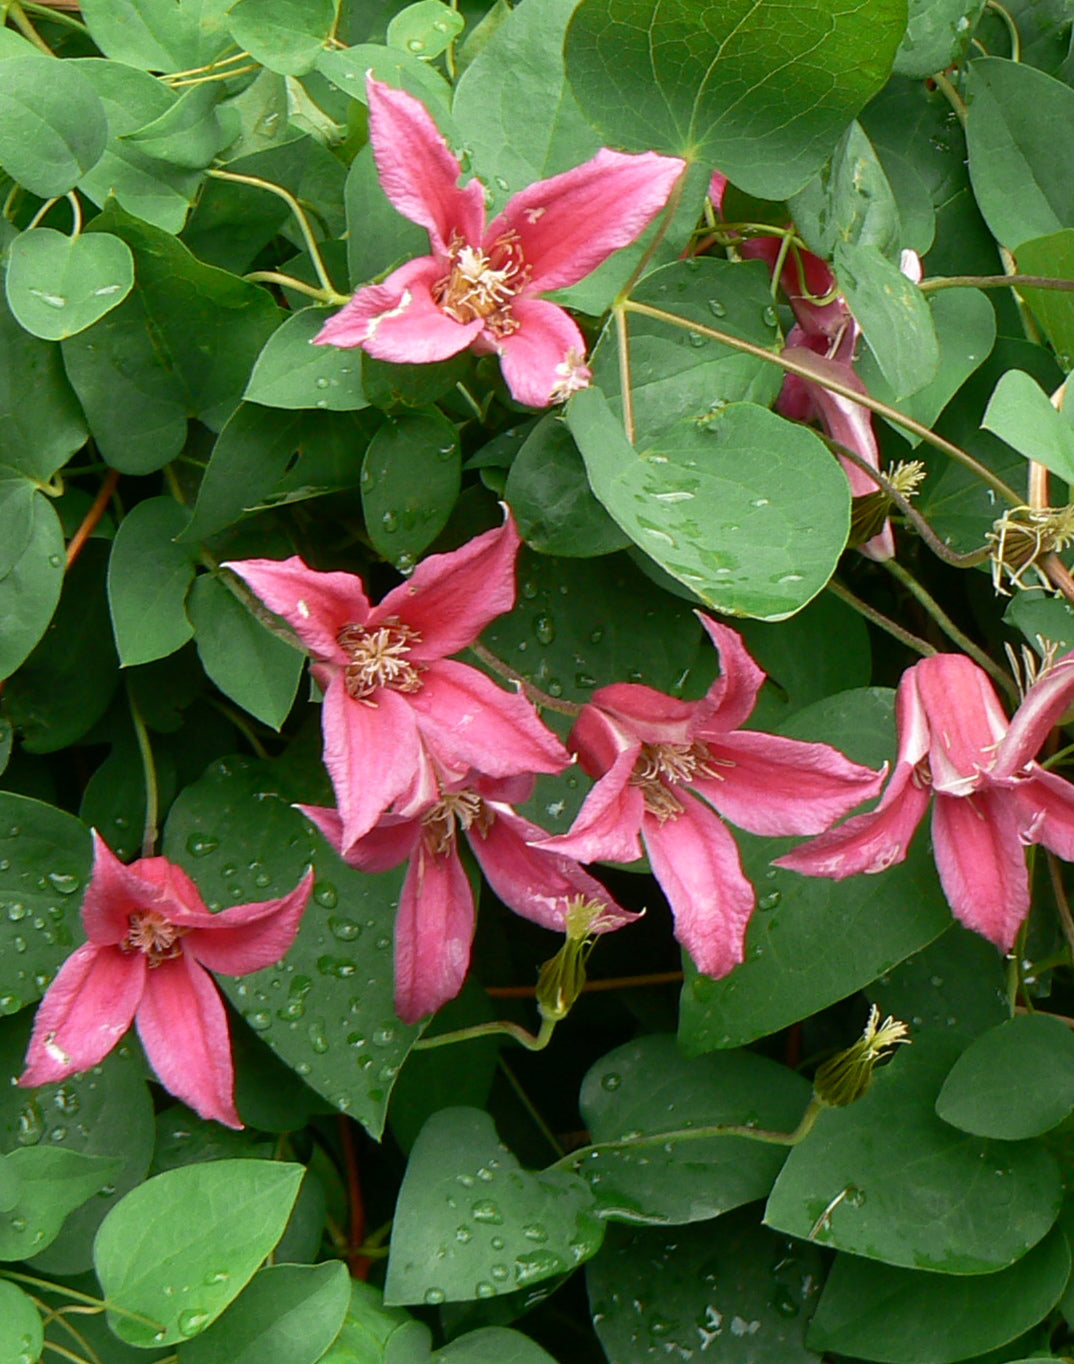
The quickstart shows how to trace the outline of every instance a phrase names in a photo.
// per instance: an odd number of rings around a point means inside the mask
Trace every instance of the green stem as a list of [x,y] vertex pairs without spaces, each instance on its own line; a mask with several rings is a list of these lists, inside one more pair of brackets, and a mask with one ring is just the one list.
[[633,445],[635,438],[635,427],[630,358],[629,334],[627,316],[623,308],[617,306],[614,310],[620,383],[620,390],[622,397],[624,431],[629,442]]
[[210,177],[258,188],[274,194],[288,204],[298,223],[322,288],[330,295],[333,303],[345,303],[348,296],[339,294],[334,288],[326,271],[320,251],[308,219],[297,199],[283,187],[261,178],[218,169],[210,169],[207,173]]
[[912,432],[924,441],[963,465],[1015,507],[1022,505],[1024,500],[1006,483],[966,451],[946,440],[915,419],[893,407],[834,379],[820,375],[810,367],[734,335],[633,300],[624,300],[621,305],[626,310],[717,340],[731,348],[753,356],[820,386],[873,412]]
[[1018,698],[1017,689],[1012,679],[957,626],[918,580],[895,560],[891,559],[882,562],[882,567],[907,589],[924,608],[947,637],[987,672],[1013,702],[1017,703]]
[[55,56],[52,50],[40,36],[27,16],[19,0],[8,0],[4,14],[5,19],[10,17],[16,26],[33,45],[46,55],[51,57]]
[[225,66],[250,59],[251,53],[241,50],[228,55],[223,55],[206,64],[193,68],[168,73],[160,77],[162,81],[169,82],[205,74],[213,73]]
[[999,15],[1007,28],[1010,39],[1011,47],[1010,60],[1014,62],[1021,62],[1021,41],[1019,31],[1009,11],[997,0],[987,0],[986,8]]
[[46,200],[35,213],[28,224],[25,230],[29,231],[37,227],[54,205],[60,200],[57,196]]
[[423,1037],[414,1044],[412,1050],[429,1050],[444,1046],[488,1036],[508,1035],[530,1051],[543,1050],[550,1042],[555,1026],[555,1021],[543,1017],[536,1037],[520,1026],[505,1020],[484,1023],[430,1037]]
[[619,299],[624,299],[640,278],[661,244],[678,210],[682,197],[684,182],[689,169],[685,165],[673,186],[653,237],[640,258],[628,279],[619,292]]
[[934,74],[931,78],[938,89],[942,91],[958,118],[961,125],[965,127],[967,115],[967,110],[964,100],[946,74],[941,71]]
[[866,619],[923,657],[931,657],[938,652],[933,646],[904,628],[863,601],[837,580],[832,577],[825,588],[839,599],[845,602]]
[[88,38],[91,36],[86,25],[70,14],[36,2],[36,0],[21,0],[23,10],[40,18],[59,23],[73,29]]
[[1074,292],[1074,280],[1028,274],[1013,273],[994,275],[962,275],[933,277],[922,280],[918,286],[922,292],[933,292],[953,288],[972,288],[989,289],[1009,287],[1031,287],[1064,292]]
[[142,764],[146,795],[146,804],[141,853],[142,857],[148,857],[153,855],[157,838],[157,827],[159,815],[159,791],[154,760],[148,731],[134,698],[133,691],[128,680],[126,688],[131,719],[135,732]]
[[76,239],[81,235],[83,224],[83,219],[80,201],[78,196],[73,190],[65,196],[70,204],[72,209],[72,229],[71,236],[72,240]]
[[281,272],[264,270],[250,272],[242,277],[248,282],[263,282],[277,284],[329,305],[338,305],[346,299],[329,291],[318,288]]
[[549,1169],[563,1168],[574,1169],[588,1159],[606,1153],[649,1148],[671,1142],[683,1143],[720,1137],[737,1137],[772,1145],[791,1147],[797,1145],[809,1134],[825,1106],[813,1095],[798,1125],[792,1132],[781,1132],[738,1124],[717,1124],[678,1129],[595,1143],[575,1150],[554,1163]]
[[186,89],[206,83],[219,82],[260,70],[260,63],[252,63],[245,66],[240,66],[227,71],[219,71],[213,74],[188,79],[174,80],[169,83],[169,87],[174,90]]
[[65,1284],[59,1284],[5,1267],[0,1270],[0,1277],[39,1288],[51,1293],[60,1294],[74,1301],[85,1303],[102,1311],[106,1310],[138,1322],[159,1331],[164,1331],[164,1324],[137,1312],[122,1307],[109,1301],[76,1290]]

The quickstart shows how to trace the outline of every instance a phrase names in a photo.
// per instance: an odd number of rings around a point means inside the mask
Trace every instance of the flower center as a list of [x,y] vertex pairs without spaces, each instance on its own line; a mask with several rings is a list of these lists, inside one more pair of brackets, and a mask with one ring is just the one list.
[[696,776],[719,778],[717,766],[730,764],[716,760],[706,745],[700,742],[689,744],[663,743],[644,743],[628,783],[642,789],[645,809],[663,823],[681,814],[685,808],[670,787],[679,784],[687,784]]
[[174,924],[155,911],[149,910],[134,913],[128,916],[129,930],[119,947],[126,953],[140,951],[149,958],[149,969],[157,968],[162,961],[177,958],[183,953],[178,940],[187,933],[188,929]]
[[345,684],[348,694],[356,699],[366,700],[379,688],[411,693],[421,689],[421,665],[411,662],[407,656],[413,644],[420,642],[420,634],[391,616],[373,631],[354,623],[343,626],[336,639],[352,660],[345,668]]
[[523,261],[517,234],[509,231],[495,240],[489,254],[466,243],[458,236],[451,242],[450,272],[432,287],[432,296],[443,312],[461,325],[480,320],[497,336],[510,335],[520,325],[510,314],[511,301],[528,281],[530,271]]
[[442,855],[450,851],[459,830],[465,831],[475,824],[482,833],[487,829],[493,817],[478,794],[470,789],[461,792],[445,794],[440,801],[422,816],[423,834],[426,846],[433,855]]

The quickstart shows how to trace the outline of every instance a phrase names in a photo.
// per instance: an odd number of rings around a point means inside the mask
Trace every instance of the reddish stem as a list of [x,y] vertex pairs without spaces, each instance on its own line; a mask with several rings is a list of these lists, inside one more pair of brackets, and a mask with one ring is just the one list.
[[115,469],[111,469],[102,484],[97,496],[68,544],[66,552],[66,569],[69,570],[80,554],[86,542],[98,525],[118,483],[120,472]]
[[357,1151],[350,1119],[341,1113],[338,1117],[338,1126],[344,1164],[349,1211],[348,1245],[346,1259],[351,1276],[364,1281],[368,1276],[372,1261],[360,1252],[365,1239],[366,1229],[365,1212],[361,1186]]

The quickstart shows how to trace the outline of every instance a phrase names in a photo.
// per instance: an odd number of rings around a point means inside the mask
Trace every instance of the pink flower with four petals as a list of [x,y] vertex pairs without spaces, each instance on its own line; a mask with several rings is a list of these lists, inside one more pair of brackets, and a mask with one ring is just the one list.
[[67,959],[39,1005],[20,1085],[35,1086],[56,1082],[99,1064],[135,1021],[147,1056],[162,1084],[201,1116],[237,1128],[242,1126],[234,1105],[234,1079],[226,1012],[209,971],[241,976],[277,963],[291,947],[313,886],[312,868],[290,895],[260,903],[237,905],[215,914],[209,911],[195,885],[182,869],[163,857],[144,858],[125,866],[94,831],[94,868],[81,911],[88,940]]
[[460,167],[422,102],[369,76],[367,80],[371,144],[381,184],[388,199],[402,215],[428,230],[432,254],[408,262],[379,283],[360,288],[340,312],[330,319],[315,340],[343,347],[361,347],[376,358],[397,363],[427,363],[443,360],[469,347],[500,356],[505,380],[515,400],[538,408],[566,397],[589,382],[583,335],[566,311],[538,296],[579,282],[617,249],[632,242],[665,204],[685,162],[650,152],[633,156],[604,149],[583,165],[523,189],[487,227],[484,188],[476,178],[459,188]]
[[1067,655],[1030,686],[1014,717],[1008,721],[986,672],[964,655],[944,654],[923,659],[904,673],[897,694],[898,755],[894,770],[878,806],[777,859],[776,864],[806,874],[840,880],[855,874],[880,872],[905,858],[910,842],[932,799],[932,846],[943,889],[957,919],[1007,951],[1031,905],[1024,845],[1039,842],[1065,860],[1074,860],[1074,786],[1033,760],[1042,743],[1074,698],[1074,654]]
[[755,903],[755,891],[741,869],[737,848],[723,818],[754,834],[776,835],[821,830],[878,791],[885,775],[851,762],[832,747],[739,728],[752,711],[764,675],[734,631],[698,613],[720,656],[721,674],[703,700],[686,703],[639,684],[616,684],[596,691],[569,737],[585,771],[598,779],[570,831],[538,845],[588,862],[600,859],[629,862],[641,856],[640,838],[673,911],[676,937],[703,973],[720,978],[742,961],[745,931]]

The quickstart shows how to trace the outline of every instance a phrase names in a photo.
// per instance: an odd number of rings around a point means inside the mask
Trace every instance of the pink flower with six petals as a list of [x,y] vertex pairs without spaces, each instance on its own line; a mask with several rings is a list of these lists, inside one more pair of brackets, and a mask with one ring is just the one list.
[[135,1021],[146,1054],[162,1084],[201,1116],[237,1128],[242,1126],[234,1105],[234,1078],[225,1008],[209,971],[241,976],[278,962],[290,948],[313,887],[313,870],[309,870],[294,891],[282,898],[210,912],[191,879],[165,857],[144,858],[124,866],[94,830],[94,868],[81,911],[88,940],[66,960],[38,1008],[20,1085],[33,1086],[56,1082],[99,1063]]
[[1031,905],[1024,845],[1039,842],[1065,860],[1074,860],[1074,785],[1035,763],[1035,754],[1074,696],[1074,654],[1067,655],[1030,686],[1013,719],[1008,722],[987,674],[965,655],[943,654],[922,659],[903,674],[895,701],[899,756],[879,805],[777,859],[776,864],[806,874],[840,880],[859,873],[876,873],[902,861],[932,799],[932,848],[945,895],[957,919],[1007,951]]
[[540,408],[588,384],[584,338],[565,310],[537,296],[578,283],[616,250],[634,240],[666,202],[685,162],[653,153],[627,155],[604,149],[582,166],[527,187],[486,228],[484,188],[476,179],[459,188],[460,167],[422,102],[369,76],[367,80],[371,144],[381,184],[388,199],[402,215],[428,230],[433,254],[410,261],[379,283],[360,288],[314,339],[319,343],[362,348],[376,358],[398,363],[427,363],[445,359],[469,347],[499,354],[508,387],[517,401]]
[[505,692],[478,670],[447,658],[473,643],[484,627],[515,603],[514,565],[520,541],[510,516],[502,527],[478,536],[456,551],[426,557],[410,577],[373,608],[355,574],[312,570],[297,556],[284,561],[248,560],[224,565],[240,576],[271,610],[285,619],[316,660],[312,671],[323,689],[324,761],[331,775],[341,816],[343,851],[370,830],[391,803],[428,783],[429,756],[457,777],[473,767],[494,777],[562,770],[570,757],[523,696]]
[[639,835],[674,914],[676,937],[703,973],[720,978],[742,961],[745,932],[755,901],[754,889],[744,875],[734,840],[722,822],[724,818],[752,833],[772,835],[822,829],[877,792],[885,776],[853,763],[830,746],[740,729],[752,710],[764,676],[734,631],[698,613],[720,656],[721,674],[702,701],[684,702],[638,684],[617,684],[597,690],[577,721],[569,740],[587,773],[599,778],[569,832],[538,845],[588,862],[600,859],[628,862],[642,856]]
[[[494,781],[472,772],[463,779],[443,784],[435,800],[411,815],[386,814],[370,832],[343,854],[350,864],[370,872],[384,871],[409,859],[395,926],[395,1008],[402,1020],[412,1022],[434,1012],[460,991],[468,969],[475,919],[472,889],[458,852],[458,835],[463,832],[493,892],[513,911],[552,930],[564,931],[568,909],[582,900],[600,907],[588,931],[602,934],[639,917],[619,907],[602,885],[570,858],[531,845],[548,834],[512,810],[511,803],[527,799],[533,790],[532,776]],[[342,823],[337,810],[300,806],[338,851],[342,850]]]

